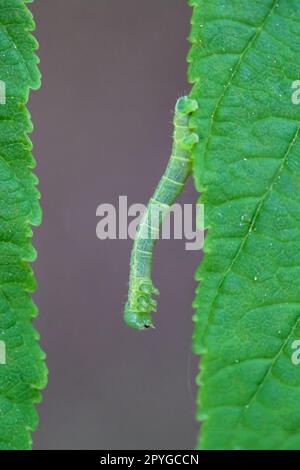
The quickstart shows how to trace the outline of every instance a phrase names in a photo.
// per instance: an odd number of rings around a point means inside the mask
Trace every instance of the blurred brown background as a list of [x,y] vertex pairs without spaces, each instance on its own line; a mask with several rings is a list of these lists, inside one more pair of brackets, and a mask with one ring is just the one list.
[[[192,302],[195,286],[193,275],[200,258],[200,253],[184,250],[184,241],[160,241],[157,247],[154,264],[154,279],[161,292],[155,331],[135,332],[123,325],[122,309],[126,299],[131,241],[101,241],[96,238],[96,207],[103,202],[117,204],[119,195],[128,195],[129,204],[147,201],[164,168],[170,152],[172,128],[172,112],[177,97],[189,91],[186,75],[190,11],[185,0],[63,0],[44,0],[33,3],[30,7],[35,16],[43,77],[42,89],[31,96],[30,107],[35,126],[33,137],[44,215],[43,225],[35,231],[35,243],[40,255],[34,266],[39,285],[36,299],[41,313],[36,323],[41,335],[42,346],[48,355],[49,382],[40,411],[40,426],[34,437],[34,449],[191,449],[195,447],[198,425],[195,421],[195,377],[198,359],[191,354],[192,316]],[[190,181],[181,202],[196,202],[196,194]]]

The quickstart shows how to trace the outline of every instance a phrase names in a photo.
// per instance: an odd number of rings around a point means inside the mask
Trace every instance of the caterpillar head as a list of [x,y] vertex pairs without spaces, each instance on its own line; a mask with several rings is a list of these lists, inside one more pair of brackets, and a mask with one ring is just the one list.
[[146,312],[138,312],[134,311],[131,309],[129,304],[127,303],[125,307],[124,315],[124,319],[127,325],[132,328],[140,330],[142,330],[150,328],[154,328],[151,314]]
[[159,295],[159,291],[154,287],[151,281],[145,281],[145,279],[138,279],[133,282],[132,291],[131,289],[128,301],[125,306],[124,319],[128,326],[135,329],[143,330],[149,328],[154,328],[151,313],[155,312],[157,308],[157,302],[151,297],[154,295]]

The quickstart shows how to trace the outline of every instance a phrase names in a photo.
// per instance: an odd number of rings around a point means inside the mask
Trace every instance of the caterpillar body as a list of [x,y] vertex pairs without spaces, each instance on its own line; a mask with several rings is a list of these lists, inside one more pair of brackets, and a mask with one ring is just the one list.
[[131,256],[128,300],[125,306],[124,317],[126,323],[131,327],[137,329],[142,329],[153,327],[152,315],[157,309],[157,303],[152,296],[159,296],[159,292],[154,286],[152,280],[152,267],[153,251],[162,222],[177,198],[182,193],[187,179],[191,172],[192,163],[191,150],[198,141],[198,135],[192,131],[189,125],[190,115],[198,109],[197,101],[185,96],[178,99],[175,107],[173,145],[172,153],[165,171],[161,178],[142,218],[136,235]]

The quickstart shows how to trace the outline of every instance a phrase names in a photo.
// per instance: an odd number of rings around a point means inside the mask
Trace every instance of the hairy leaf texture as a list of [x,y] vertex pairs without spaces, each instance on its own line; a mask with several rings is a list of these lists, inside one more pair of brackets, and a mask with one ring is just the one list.
[[36,188],[37,177],[31,172],[35,165],[31,143],[27,135],[33,130],[30,115],[26,107],[30,88],[37,89],[40,84],[40,74],[37,67],[38,60],[35,54],[37,43],[31,34],[34,27],[32,16],[25,4],[30,2],[19,0],[0,0],[0,80],[6,84],[6,103],[0,104],[0,339],[3,353],[3,344],[6,350],[6,361],[0,362],[0,449],[10,450],[27,449],[31,447],[30,433],[36,428],[38,420],[35,405],[40,399],[40,390],[45,386],[47,373],[44,363],[44,354],[38,345],[39,336],[32,325],[32,320],[37,314],[37,309],[29,295],[35,288],[35,279],[28,263],[36,259],[36,253],[30,241],[32,234],[31,225],[38,225],[41,221],[41,209],[39,203],[39,193]]
[[203,423],[199,446],[203,449],[300,449],[300,366],[292,362],[294,342],[300,339],[300,106],[292,103],[292,82],[300,79],[300,0],[190,0],[193,7],[189,77],[193,85],[191,96],[198,101],[199,108],[193,119],[199,135],[199,142],[193,151],[195,183],[205,207],[207,234],[205,245],[205,259],[195,275],[200,282],[194,304],[196,310],[195,319],[194,350],[202,356],[199,380],[198,417]]

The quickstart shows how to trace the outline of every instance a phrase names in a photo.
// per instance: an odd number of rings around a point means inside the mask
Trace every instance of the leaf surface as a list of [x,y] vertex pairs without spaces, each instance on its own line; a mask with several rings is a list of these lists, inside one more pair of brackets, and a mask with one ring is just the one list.
[[208,232],[205,243],[205,257],[195,276],[200,282],[194,303],[196,310],[195,319],[194,348],[202,357],[199,379],[198,417],[203,423],[199,446],[203,449],[300,449],[300,366],[292,363],[293,345],[300,335],[300,106],[292,103],[292,82],[300,79],[300,4],[298,0],[192,0],[193,12],[190,39],[192,46],[189,56],[189,78],[193,85],[191,96],[199,102],[199,110],[193,119],[201,140],[194,151],[194,175],[196,187],[202,195]]
[[19,0],[0,0],[0,77],[2,89],[4,82],[6,91],[6,102],[0,105],[0,338],[3,357],[3,344],[6,356],[0,365],[0,449],[10,450],[31,449],[31,431],[36,429],[38,419],[34,403],[40,402],[40,391],[46,384],[47,371],[44,362],[44,355],[38,344],[39,336],[32,324],[32,320],[37,314],[37,309],[30,297],[30,293],[35,289],[36,283],[29,262],[35,261],[36,253],[30,241],[32,234],[31,225],[38,225],[41,221],[40,195],[36,187],[37,179],[32,170],[35,165],[31,143],[27,135],[33,130],[30,115],[26,107],[30,89],[37,89],[40,84],[40,74],[37,67],[38,59],[35,53],[38,44],[31,33],[35,26],[30,12],[25,4],[30,2]]

